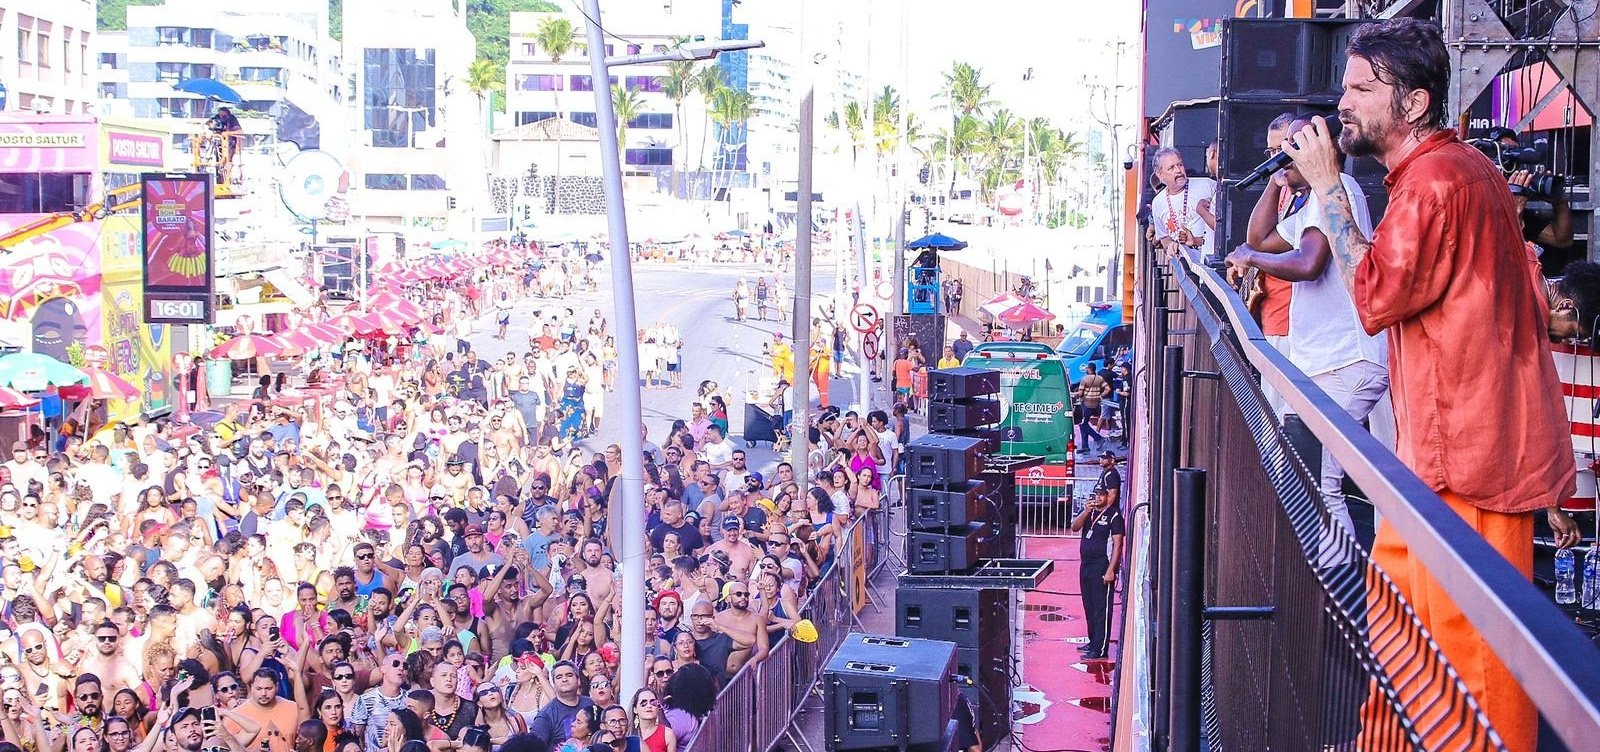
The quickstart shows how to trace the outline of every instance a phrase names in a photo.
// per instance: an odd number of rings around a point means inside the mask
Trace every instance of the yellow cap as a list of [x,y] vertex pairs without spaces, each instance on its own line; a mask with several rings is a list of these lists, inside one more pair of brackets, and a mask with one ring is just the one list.
[[807,619],[802,619],[794,624],[790,629],[790,632],[796,640],[805,643],[815,643],[819,639],[819,635],[815,626],[811,620]]
[[17,564],[20,570],[25,573],[30,573],[34,571],[36,567],[35,563],[29,555],[23,555],[18,558]]

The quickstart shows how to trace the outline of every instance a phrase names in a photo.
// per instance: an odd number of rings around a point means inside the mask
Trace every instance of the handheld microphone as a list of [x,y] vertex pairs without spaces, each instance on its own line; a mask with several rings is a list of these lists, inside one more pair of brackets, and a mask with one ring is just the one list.
[[[1263,162],[1242,178],[1234,182],[1234,186],[1238,188],[1247,187],[1272,174],[1288,166],[1293,160],[1293,155],[1289,149],[1284,148]],[[1325,128],[1330,138],[1336,143],[1342,128],[1342,123],[1337,118],[1325,120]]]

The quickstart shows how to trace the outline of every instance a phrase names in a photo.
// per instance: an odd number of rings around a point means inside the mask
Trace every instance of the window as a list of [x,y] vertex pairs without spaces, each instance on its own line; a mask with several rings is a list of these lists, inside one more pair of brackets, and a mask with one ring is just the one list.
[[537,47],[536,43],[530,42],[524,42],[522,45],[522,55],[530,57],[536,55],[537,51]]
[[241,81],[259,82],[282,83],[283,69],[275,67],[240,67],[237,72]]
[[540,122],[547,119],[554,118],[557,114],[552,111],[521,111],[517,113],[517,126],[526,125]]
[[183,27],[157,27],[157,37],[161,45],[182,45],[187,43],[188,29]]
[[645,113],[634,118],[628,124],[628,128],[641,129],[673,129],[673,115],[669,113]]
[[673,165],[672,148],[640,148],[625,150],[625,164],[632,166],[669,166]]
[[420,191],[424,190],[435,191],[447,190],[445,180],[440,176],[433,174],[415,174],[411,176],[411,189]]
[[51,48],[51,39],[48,34],[40,33],[38,36],[38,54],[37,63],[42,68],[47,68],[51,67],[51,56],[50,52]]
[[554,74],[518,74],[516,78],[516,89],[523,91],[557,91],[562,90],[562,77]]
[[[593,87],[592,76],[586,75],[574,75],[570,77],[571,91],[594,91]],[[609,82],[613,85],[617,84],[618,79],[612,75]]]
[[183,63],[167,62],[157,63],[158,80],[164,82],[176,82],[184,79],[184,70],[187,66]]
[[662,81],[661,77],[651,76],[629,76],[625,78],[625,86],[628,90],[655,93],[660,93],[662,90]]
[[636,55],[640,54],[642,50],[642,46],[637,44],[627,44],[626,49],[628,55]]
[[407,190],[407,174],[370,173],[365,175],[365,188],[375,190]]
[[117,57],[115,53],[100,53],[99,58],[99,63],[101,67],[108,67],[115,68],[117,64]]
[[373,147],[403,148],[416,141],[418,133],[433,127],[436,123],[435,94],[437,85],[434,49],[418,51],[410,48],[368,48],[363,51],[365,90],[363,94],[364,126],[371,134]]
[[72,43],[69,33],[62,43],[62,65],[65,73],[72,73],[74,69],[72,51]]
[[88,205],[93,177],[90,173],[0,173],[0,213],[49,213],[79,210]]
[[32,35],[31,31],[19,28],[17,36],[17,51],[19,63],[28,63],[32,62]]
[[571,112],[566,115],[572,122],[589,127],[597,127],[597,117],[595,112]]
[[214,30],[210,29],[193,29],[190,38],[190,45],[195,47],[206,48],[211,48],[213,44]]

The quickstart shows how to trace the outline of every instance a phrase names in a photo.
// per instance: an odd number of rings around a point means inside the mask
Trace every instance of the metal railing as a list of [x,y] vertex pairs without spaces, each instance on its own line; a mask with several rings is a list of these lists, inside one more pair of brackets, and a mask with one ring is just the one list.
[[[685,752],[767,752],[787,737],[794,748],[811,748],[792,731],[809,698],[819,691],[824,666],[855,624],[856,602],[867,600],[867,593],[856,591],[867,586],[867,575],[880,569],[888,535],[861,549],[858,563],[856,545],[869,540],[864,534],[868,524],[881,524],[887,530],[887,519],[874,522],[868,515],[855,519],[842,536],[834,558],[800,606],[800,616],[814,623],[819,638],[813,643],[803,643],[786,634],[771,646],[768,657],[758,665],[744,667],[725,685],[694,738],[683,748]],[[887,502],[877,515],[887,515]]]
[[[1552,728],[1573,749],[1588,748],[1600,733],[1600,653],[1552,603],[1390,452],[1269,344],[1232,290],[1213,270],[1184,258],[1160,265],[1147,252],[1142,264],[1140,377],[1150,420],[1137,498],[1150,504],[1149,526],[1135,525],[1130,599],[1138,615],[1125,626],[1126,666],[1142,673],[1129,724],[1118,723],[1161,749],[1198,749],[1202,738],[1212,750],[1361,748],[1366,749],[1504,749],[1504,744],[1389,576],[1324,505],[1314,473],[1326,448],[1503,662]],[[1280,422],[1261,393],[1263,383],[1278,393],[1297,418]]]

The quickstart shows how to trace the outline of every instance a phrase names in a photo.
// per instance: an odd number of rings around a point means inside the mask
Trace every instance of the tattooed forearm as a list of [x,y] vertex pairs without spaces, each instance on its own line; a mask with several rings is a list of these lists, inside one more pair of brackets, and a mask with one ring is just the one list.
[[1323,192],[1322,199],[1324,220],[1326,225],[1323,229],[1330,242],[1333,262],[1339,270],[1347,289],[1354,295],[1356,268],[1371,249],[1370,241],[1356,224],[1348,193],[1340,181]]

